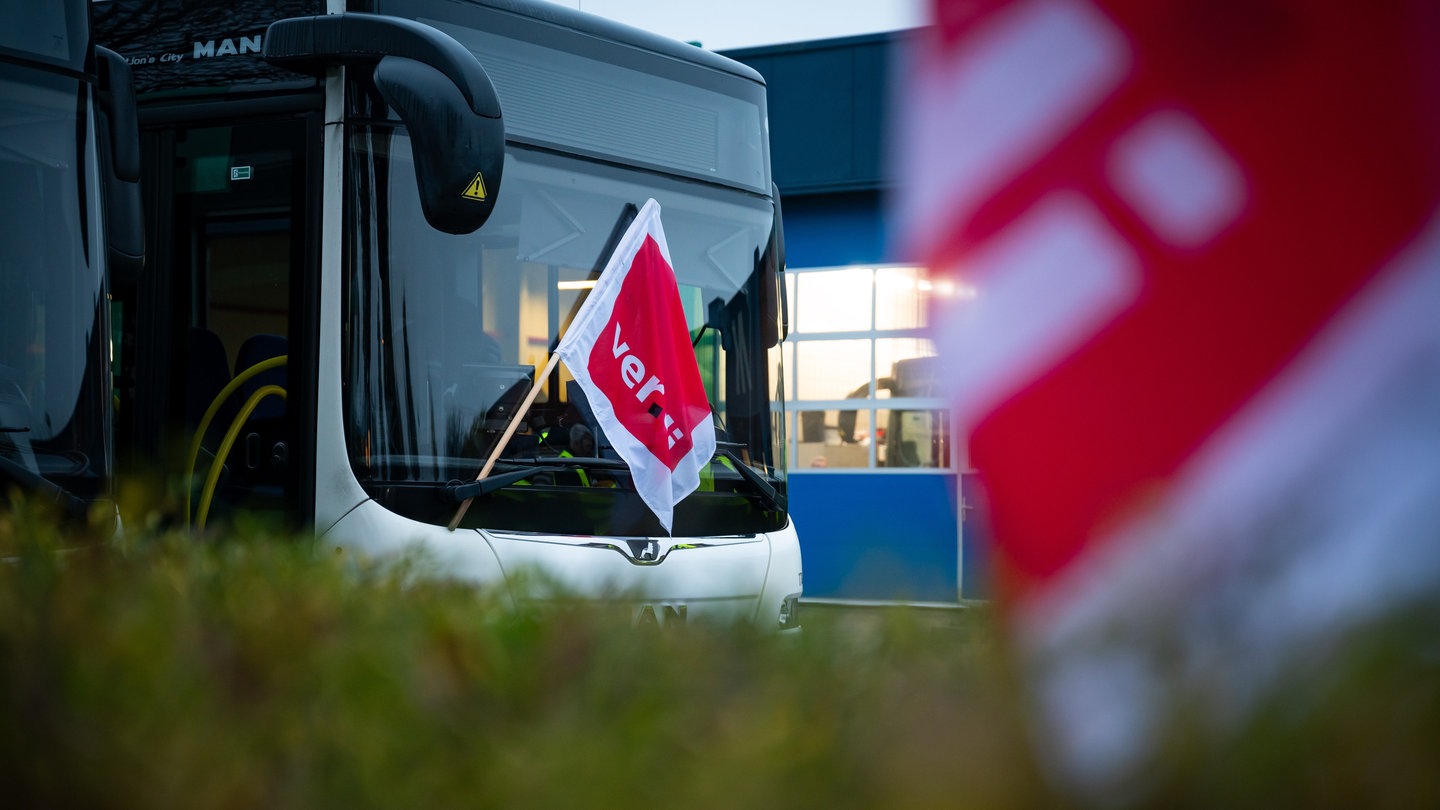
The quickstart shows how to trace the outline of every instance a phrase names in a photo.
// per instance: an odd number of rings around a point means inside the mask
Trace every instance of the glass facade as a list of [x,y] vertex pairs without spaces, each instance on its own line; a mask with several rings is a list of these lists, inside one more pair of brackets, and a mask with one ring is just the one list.
[[805,268],[788,268],[786,276],[790,331],[785,348],[791,395],[786,404],[788,449],[791,469],[953,469],[956,465],[951,419],[936,382],[935,349],[925,329],[931,298],[950,289],[933,284],[925,267],[891,265]]

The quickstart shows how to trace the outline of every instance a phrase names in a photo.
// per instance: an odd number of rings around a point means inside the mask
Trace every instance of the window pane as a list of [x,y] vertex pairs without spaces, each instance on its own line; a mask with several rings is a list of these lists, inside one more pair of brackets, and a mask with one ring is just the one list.
[[797,435],[796,456],[791,461],[794,469],[843,468],[864,468],[869,466],[869,443],[871,412],[858,402],[861,407],[854,411],[798,411],[799,431]]
[[873,270],[858,267],[796,274],[797,290],[795,331],[808,334],[823,332],[850,331],[868,331],[871,327]]
[[[929,359],[935,355],[933,341],[927,338],[891,338],[875,340],[876,372],[878,377],[893,380],[893,385],[888,388],[889,396],[935,396],[940,394],[933,385],[934,361]],[[888,389],[882,385],[882,391]]]
[[949,468],[952,440],[949,413],[942,410],[878,410],[877,421],[880,427],[877,431],[877,463],[881,466],[896,468]]
[[[542,368],[548,357],[549,337],[551,333],[550,324],[549,272],[546,266],[534,263],[520,264],[520,273],[510,283],[519,282],[512,288],[509,283],[491,284],[496,288],[505,286],[512,297],[508,299],[513,301],[518,295],[518,345],[516,349],[523,362]],[[502,355],[508,358],[510,346],[502,346]],[[576,293],[570,292],[572,300]]]
[[927,269],[918,267],[889,267],[876,269],[876,293],[875,328],[880,330],[924,328],[927,324],[927,310],[930,292]]
[[859,389],[867,388],[870,382],[870,340],[835,340],[831,341],[803,341],[795,344],[795,369],[797,377],[796,400],[842,399]]

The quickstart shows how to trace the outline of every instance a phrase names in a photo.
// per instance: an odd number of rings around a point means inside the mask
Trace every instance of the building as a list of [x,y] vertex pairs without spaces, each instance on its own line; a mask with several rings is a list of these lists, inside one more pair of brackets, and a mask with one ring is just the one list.
[[924,335],[927,308],[933,295],[964,295],[969,291],[929,279],[927,269],[907,262],[903,248],[887,241],[885,136],[892,60],[905,35],[897,32],[725,51],[764,75],[768,88],[773,176],[781,192],[786,236],[789,332],[784,351],[790,506],[800,531],[808,598],[885,599],[947,602],[987,596],[982,558],[987,541],[977,519],[962,520],[980,500],[967,464],[964,439],[934,385],[938,373],[932,344]]

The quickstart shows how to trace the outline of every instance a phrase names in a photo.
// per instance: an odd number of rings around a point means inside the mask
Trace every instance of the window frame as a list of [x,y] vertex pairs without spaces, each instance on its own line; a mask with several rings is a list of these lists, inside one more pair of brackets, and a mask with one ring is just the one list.
[[[841,473],[863,471],[891,474],[956,474],[959,470],[961,451],[957,449],[955,416],[946,398],[939,396],[882,397],[876,387],[880,377],[876,369],[877,343],[884,340],[903,339],[930,342],[929,351],[915,356],[935,356],[936,352],[926,320],[928,292],[918,292],[921,302],[916,327],[877,329],[880,271],[891,269],[916,270],[919,277],[929,279],[929,270],[923,266],[905,263],[867,264],[786,268],[785,280],[790,331],[783,345],[783,361],[787,393],[784,403],[787,463],[791,472]],[[851,411],[867,414],[872,438],[878,414],[891,411],[945,411],[949,420],[949,451],[942,467],[887,467],[879,465],[877,441],[866,441],[866,464],[862,466],[834,467],[808,467],[801,464],[799,451],[802,435],[800,420],[802,411]],[[847,271],[869,271],[869,328],[828,331],[803,331],[806,324],[801,278],[810,273]],[[804,398],[800,381],[805,371],[801,347],[807,344],[858,340],[868,342],[867,376],[857,379],[854,390],[869,385],[869,396],[850,398]]]

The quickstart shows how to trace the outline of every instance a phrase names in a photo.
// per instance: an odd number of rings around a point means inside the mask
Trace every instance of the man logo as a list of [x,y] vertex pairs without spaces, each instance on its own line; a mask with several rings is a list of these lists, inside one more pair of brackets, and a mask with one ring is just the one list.
[[688,610],[686,604],[644,604],[640,609],[635,620],[635,626],[642,628],[678,627],[686,625]]
[[254,35],[235,38],[225,38],[218,41],[213,39],[202,42],[198,41],[193,41],[193,58],[197,59],[231,55],[262,54],[262,35]]
[[637,562],[658,562],[660,557],[660,549],[658,541],[650,540],[626,540],[631,558]]

